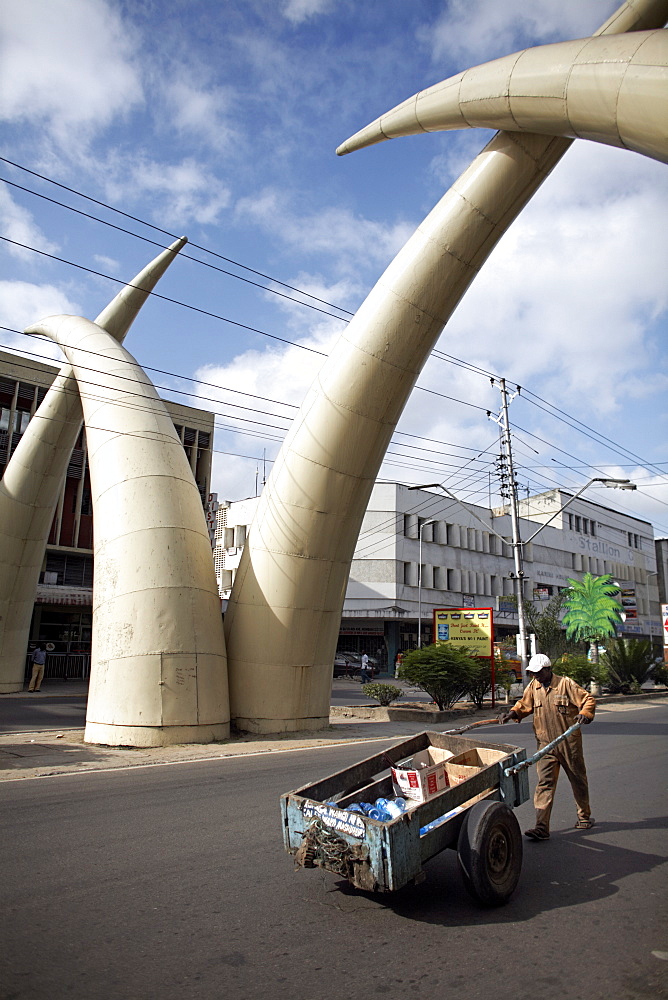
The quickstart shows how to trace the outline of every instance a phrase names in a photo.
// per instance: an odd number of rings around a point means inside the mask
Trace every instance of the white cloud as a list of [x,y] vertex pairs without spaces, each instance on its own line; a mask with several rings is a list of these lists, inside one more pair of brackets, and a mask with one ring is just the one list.
[[[217,411],[216,450],[260,457],[266,447],[267,474],[280,447],[280,442],[340,332],[340,325],[333,320],[316,321],[308,336],[294,337],[295,343],[311,349],[306,351],[297,346],[271,346],[264,351],[248,350],[224,365],[209,365],[195,372],[195,378],[207,383],[201,387],[201,400],[194,394],[192,404]],[[253,495],[256,464],[249,460],[231,459],[229,455],[218,455],[214,457],[213,488],[221,495],[232,500]],[[256,424],[238,424],[239,431],[223,431],[220,426],[230,427],[234,415],[254,420]],[[212,396],[221,402],[212,405]],[[214,386],[229,387],[233,392]]]
[[171,126],[186,135],[196,137],[217,150],[223,150],[238,139],[237,132],[227,120],[233,107],[232,92],[228,89],[217,87],[205,88],[190,80],[186,71],[183,70],[175,76],[173,71],[162,92],[167,105]]
[[298,25],[316,16],[328,13],[332,7],[332,0],[288,0],[283,9],[284,16],[294,24]]
[[108,196],[112,201],[137,200],[146,206],[147,195],[155,204],[153,214],[164,225],[182,227],[195,222],[201,225],[216,224],[221,212],[230,203],[230,193],[227,187],[211,172],[192,158],[187,158],[176,164],[168,164],[137,157],[131,162],[110,160],[110,176],[106,178]]
[[415,226],[402,222],[385,224],[354,215],[348,208],[325,207],[321,211],[301,215],[294,211],[283,194],[273,189],[266,190],[255,198],[240,199],[236,207],[237,216],[243,222],[252,222],[265,231],[279,237],[291,250],[311,254],[324,254],[333,259],[339,274],[359,273],[360,268],[387,264],[411,235]]
[[109,274],[117,274],[121,269],[121,265],[119,261],[104,255],[96,254],[93,258],[95,262]]
[[595,149],[583,143],[573,148],[499,244],[450,322],[439,347],[469,360],[471,343],[486,367],[528,384],[543,378],[543,393],[572,407],[585,407],[596,418],[612,412],[630,395],[650,396],[665,384],[665,378],[649,369],[651,356],[648,327],[668,306],[664,261],[668,258],[668,198],[661,197],[661,187],[668,195],[668,186],[654,164],[614,150]]
[[111,5],[100,0],[5,0],[0,8],[1,41],[0,58],[0,116],[9,121],[25,121],[44,126],[63,146],[74,145],[97,133],[142,100],[142,90],[138,71],[133,62],[134,50],[132,35]]
[[433,25],[420,30],[419,38],[431,51],[433,61],[455,62],[459,70],[496,58],[535,44],[588,36],[606,21],[617,5],[600,0],[562,0],[557,4],[552,0],[534,0],[529,4],[524,0],[504,0],[503,4],[495,0],[452,0]]
[[[50,284],[39,285],[21,281],[0,281],[0,316],[2,316],[2,325],[19,331],[45,317],[55,315],[81,315],[81,307],[61,290]],[[56,345],[46,339],[30,337],[22,334],[14,334],[2,329],[0,339],[3,348],[12,351],[33,352],[45,357],[62,360],[62,353]]]
[[34,221],[30,212],[15,203],[7,186],[0,184],[0,227],[4,236],[13,241],[24,246],[16,246],[10,242],[4,244],[9,254],[24,261],[35,261],[35,255],[29,250],[22,248],[26,246],[54,254],[58,249],[57,245],[48,240]]

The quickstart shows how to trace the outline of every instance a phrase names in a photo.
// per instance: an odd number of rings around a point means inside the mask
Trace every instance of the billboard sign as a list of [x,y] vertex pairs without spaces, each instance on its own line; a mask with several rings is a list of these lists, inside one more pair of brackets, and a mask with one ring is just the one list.
[[492,658],[493,654],[493,612],[491,608],[462,608],[434,609],[434,642],[448,642],[467,647],[475,656]]

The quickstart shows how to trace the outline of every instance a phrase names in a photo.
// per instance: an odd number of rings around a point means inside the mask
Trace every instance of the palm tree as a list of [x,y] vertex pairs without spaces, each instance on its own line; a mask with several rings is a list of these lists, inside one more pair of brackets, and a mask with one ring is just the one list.
[[591,661],[598,664],[598,643],[600,639],[614,635],[618,624],[622,622],[620,605],[614,596],[620,591],[609,575],[595,577],[587,572],[581,581],[568,579],[569,589],[566,593],[564,603],[568,609],[563,621],[568,639],[590,642]]

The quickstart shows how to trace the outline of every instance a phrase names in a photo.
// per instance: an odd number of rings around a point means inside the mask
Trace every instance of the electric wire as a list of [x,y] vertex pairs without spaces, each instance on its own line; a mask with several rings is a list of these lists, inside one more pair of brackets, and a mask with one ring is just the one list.
[[[585,424],[549,402],[544,400],[539,396],[528,389],[524,392],[536,398],[528,400],[550,415],[560,420],[573,428],[590,437],[598,443],[606,442],[618,450],[619,454],[624,453],[629,457],[633,457],[639,462],[649,468],[658,468],[650,463],[646,462],[641,458],[623,447],[617,445],[604,435]],[[173,234],[141,219],[124,212],[97,199],[92,198],[73,188],[71,188],[21,165],[0,156],[0,160],[28,173],[48,183],[52,183],[58,187],[98,205],[141,224],[148,226],[155,231],[169,236],[173,239],[178,238]],[[115,225],[107,221],[91,215],[64,203],[58,201],[40,193],[32,190],[7,179],[4,179],[6,183],[35,196],[51,202],[63,208],[68,209],[102,224],[111,226],[127,234],[148,242],[154,242],[145,237]],[[303,291],[269,276],[239,263],[231,258],[227,258],[208,249],[191,243],[191,247],[210,253],[217,257],[268,280],[282,285],[299,294],[307,296],[321,302],[349,315],[352,315],[349,311],[335,305]],[[155,293],[157,298],[161,298],[178,305],[186,307],[229,323],[274,339],[321,354],[323,353],[296,343],[256,329],[224,317],[209,313],[205,310],[201,310],[197,307],[188,305]],[[477,374],[487,376],[485,377],[500,378],[487,370],[441,351],[435,350],[432,354],[437,358],[458,366]],[[6,237],[1,237],[7,241],[44,255],[78,268],[82,269],[99,276],[116,281],[120,280],[103,274],[92,269],[84,267],[75,263],[45,252],[7,239]],[[422,387],[418,387],[422,390],[462,404],[472,406],[478,409],[486,409],[483,407],[477,406],[468,401],[462,400]],[[242,280],[247,281],[249,280],[220,268],[216,268],[207,262],[201,261],[196,258],[185,255],[196,262],[204,264],[231,276],[240,278]],[[275,291],[275,290],[254,282],[250,282],[258,287],[268,291]],[[552,409],[548,410],[536,403],[534,399],[538,399]],[[293,301],[300,302],[300,300],[295,300],[290,296],[286,296]],[[300,304],[310,305],[311,304],[301,302]],[[576,424],[570,422],[572,419]],[[334,314],[328,313],[332,317]],[[338,315],[336,318],[342,319]],[[552,413],[553,409],[557,413]],[[650,499],[656,500],[655,497]],[[596,437],[591,436],[596,434]]]
[[[126,218],[145,226],[168,237],[173,241],[181,237],[138,217],[134,216],[104,202],[8,159],[0,155],[0,161],[12,166],[59,188]],[[337,310],[352,317],[353,313],[328,301],[250,267],[207,248],[188,241],[191,247],[202,251],[274,283],[282,286]],[[53,203],[82,215],[87,215],[86,213],[27,188],[21,188],[29,193],[53,202]],[[88,214],[88,218],[117,229],[122,228]],[[124,229],[127,234],[147,242],[152,242],[145,237]],[[277,294],[282,294],[267,286],[257,285],[265,290]],[[188,258],[207,266],[213,266],[194,258]],[[16,187],[21,186],[5,179],[0,179]],[[312,308],[316,308],[298,300],[293,300]],[[230,275],[248,281],[242,277],[232,274]]]
[[[128,219],[150,228],[155,231],[168,236],[172,239],[178,238],[176,235],[142,219],[125,212],[98,199],[96,199],[76,189],[63,184],[40,173],[15,162],[4,157],[0,157],[0,162],[4,162],[39,179],[106,209]],[[191,243],[190,246],[217,257],[240,268],[274,283],[290,289],[290,290],[309,297],[339,311],[344,313],[349,316],[353,315],[350,311],[312,295],[311,294],[263,273],[240,263],[232,259],[216,253],[208,248]],[[619,448],[629,456],[632,457],[644,465],[650,467],[655,467],[643,459],[613,442],[605,436],[591,428],[583,422],[543,399],[537,394],[529,390],[524,391],[560,414],[562,420],[574,429],[579,429],[569,422],[573,421],[578,424],[581,432],[591,436],[589,432],[597,436],[604,441],[615,446],[620,454]],[[56,200],[11,181],[5,178],[5,182],[24,191],[37,197],[43,198],[61,207],[77,213],[86,216],[92,220],[105,225],[109,225],[130,235],[148,242],[154,242],[145,237],[122,228],[99,218],[91,215],[64,203]],[[497,379],[501,377],[479,366],[474,365],[445,352],[435,349],[432,353],[434,357],[441,359],[475,373]],[[244,281],[249,280],[219,268],[232,277],[237,277]],[[267,291],[276,291],[268,287],[252,282],[250,282]],[[206,266],[214,266],[194,258],[186,254],[191,259]],[[271,337],[271,334],[263,334]],[[307,302],[302,304],[309,305]],[[459,399],[458,402],[464,402]],[[531,403],[535,400],[529,400]],[[535,402],[534,405],[540,405]],[[424,390],[429,391],[433,392],[433,390]],[[342,318],[338,316],[334,318]],[[227,320],[229,322],[235,321]]]

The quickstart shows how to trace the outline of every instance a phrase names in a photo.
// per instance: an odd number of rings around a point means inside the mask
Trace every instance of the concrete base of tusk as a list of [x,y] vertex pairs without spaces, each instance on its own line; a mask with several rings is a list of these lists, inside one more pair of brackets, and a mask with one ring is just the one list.
[[109,746],[127,746],[139,748],[162,747],[170,745],[199,743],[203,744],[230,739],[230,723],[203,725],[165,726],[128,726],[88,722],[85,727],[84,742]]

